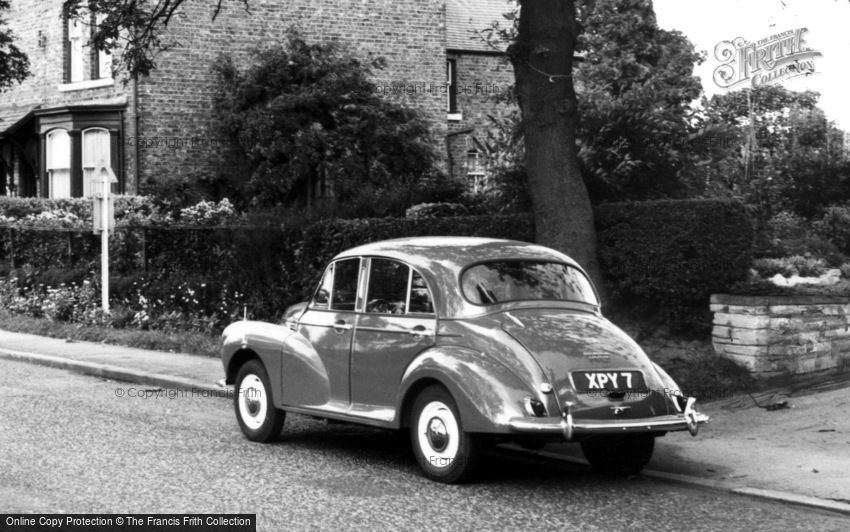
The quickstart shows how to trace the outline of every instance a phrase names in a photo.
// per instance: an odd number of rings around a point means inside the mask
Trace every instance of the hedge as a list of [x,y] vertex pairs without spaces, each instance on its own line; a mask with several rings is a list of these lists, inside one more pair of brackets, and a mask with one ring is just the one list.
[[[112,266],[116,294],[127,293],[132,283],[144,284],[164,298],[176,285],[190,281],[203,286],[211,299],[223,289],[240,292],[254,317],[270,320],[280,316],[285,307],[307,296],[323,267],[336,253],[364,243],[393,238],[430,235],[495,237],[527,241],[535,241],[533,218],[529,215],[482,216],[324,220],[303,228],[257,227],[118,227],[111,242]],[[619,305],[644,304],[659,310],[674,325],[688,327],[699,321],[708,308],[708,295],[725,290],[746,277],[753,237],[752,225],[743,204],[711,200],[687,200],[607,204],[596,209],[600,261],[610,296]],[[56,229],[51,231],[11,228],[0,229],[0,276],[15,270],[16,277],[48,285],[92,276],[99,266],[99,239],[86,230]]]
[[709,294],[724,291],[745,278],[751,262],[754,243],[754,228],[745,206],[739,202],[719,200],[664,200],[660,201],[603,204],[596,209],[600,265],[615,300],[621,302],[639,301],[661,311],[672,325],[685,328],[698,324],[708,326],[703,317],[708,311]]

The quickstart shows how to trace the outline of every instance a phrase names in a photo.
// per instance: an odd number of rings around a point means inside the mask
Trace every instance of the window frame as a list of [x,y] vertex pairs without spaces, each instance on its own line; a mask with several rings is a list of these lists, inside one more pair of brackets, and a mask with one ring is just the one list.
[[[459,274],[457,281],[459,290],[462,297],[466,302],[477,307],[490,307],[508,304],[525,302],[550,303],[566,303],[586,305],[594,307],[601,307],[601,300],[597,288],[588,274],[580,266],[571,264],[561,260],[538,258],[516,258],[514,259],[492,259],[475,262],[464,267]],[[492,303],[477,303],[469,298],[464,287],[464,280],[465,276],[470,269],[483,265],[486,265],[495,262],[529,262],[559,264],[576,271],[584,277],[588,283],[593,293],[596,302],[594,303],[572,299],[514,299],[499,301]]]
[[[358,312],[362,304],[362,288],[363,279],[362,270],[364,262],[362,257],[346,257],[333,261],[325,268],[311,297],[308,303],[308,309],[313,310],[335,312]],[[353,261],[358,260],[357,278],[355,290],[355,300],[354,309],[350,310],[346,309],[337,309],[333,308],[334,295],[336,291],[336,287],[337,263],[348,261]],[[322,288],[324,279],[330,270],[330,285],[331,287],[328,296],[328,302],[327,307],[318,307],[315,303],[316,296]]]
[[[72,150],[73,149],[70,131],[61,127],[56,127],[45,133],[45,170],[48,176],[47,193],[47,197],[51,199],[61,199],[73,197],[73,189],[72,176],[73,170],[72,165],[73,161]],[[68,186],[68,196],[55,196],[54,173],[57,170],[63,170],[67,172]],[[66,144],[64,153],[67,157],[66,166],[58,166],[54,160],[55,154],[55,146],[57,135],[61,132],[64,136],[64,140]]]
[[447,114],[454,115],[461,113],[458,107],[457,80],[457,59],[453,58],[447,58],[446,68],[447,70]]
[[89,183],[89,194],[86,193],[87,183],[87,169],[96,170],[98,167],[96,161],[93,166],[87,166],[91,161],[86,161],[86,139],[88,135],[97,132],[105,135],[106,142],[105,147],[108,158],[105,162],[107,167],[112,167],[112,140],[110,131],[106,128],[99,126],[95,126],[81,130],[80,136],[81,150],[81,156],[80,165],[83,178],[82,197],[87,198],[94,194]]
[[[401,314],[394,314],[390,312],[367,312],[365,306],[359,311],[365,314],[380,316],[407,317],[428,317],[432,316],[436,317],[436,304],[433,295],[433,291],[424,275],[417,269],[405,261],[390,257],[376,256],[362,257],[367,263],[367,273],[365,277],[365,285],[364,302],[369,299],[369,283],[371,282],[372,266],[372,260],[374,259],[391,261],[402,265],[407,268],[407,283],[405,297],[405,312]],[[413,275],[414,271],[421,278],[425,286],[433,311],[429,313],[423,312],[410,312],[410,306]]]
[[[113,62],[114,58],[112,52],[105,50],[99,50],[89,47],[92,53],[92,65],[91,80],[113,80]],[[92,18],[92,25],[90,36],[94,31],[107,16],[101,13],[96,13]]]
[[61,92],[114,85],[113,65],[114,55],[108,50],[97,50],[91,46],[92,36],[100,21],[106,18],[104,14],[92,12],[86,6],[79,11],[78,17],[64,17],[64,64],[62,82],[58,87]]
[[[84,23],[83,17],[78,17],[74,18],[68,17],[65,20],[67,35],[65,42],[68,50],[67,71],[65,77],[68,83],[72,84],[86,81],[85,76],[85,52],[87,47],[84,41],[85,32],[84,27],[88,25]],[[75,73],[79,74],[78,79],[75,79]]]

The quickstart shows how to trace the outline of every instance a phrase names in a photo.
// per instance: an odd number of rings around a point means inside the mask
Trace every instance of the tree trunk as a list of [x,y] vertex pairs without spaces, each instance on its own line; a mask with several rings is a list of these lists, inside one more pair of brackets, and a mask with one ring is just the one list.
[[596,236],[593,212],[586,187],[580,171],[575,142],[577,114],[577,103],[571,74],[575,44],[579,29],[573,0],[522,0],[517,38],[509,50],[514,69],[518,101],[521,110],[529,193],[532,201],[538,242],[568,254],[582,265],[601,290],[601,278],[596,251]]

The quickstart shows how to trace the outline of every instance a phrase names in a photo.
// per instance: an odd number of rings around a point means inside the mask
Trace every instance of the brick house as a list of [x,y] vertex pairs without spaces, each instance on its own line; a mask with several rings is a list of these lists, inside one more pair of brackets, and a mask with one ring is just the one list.
[[239,60],[257,46],[274,44],[274,37],[293,25],[310,41],[336,40],[364,57],[384,56],[388,67],[377,74],[376,85],[386,95],[419,109],[431,123],[434,142],[446,147],[444,166],[457,179],[480,179],[486,167],[479,140],[494,103],[493,95],[505,91],[514,80],[504,54],[475,37],[475,31],[484,29],[512,7],[507,0],[250,0],[250,13],[236,3],[226,4],[216,21],[211,21],[211,2],[186,2],[184,14],[171,22],[164,40],[176,40],[180,46],[162,53],[151,76],[132,82],[112,75],[112,56],[91,50],[87,45],[91,25],[61,19],[61,0],[14,0],[6,17],[20,47],[30,58],[32,75],[25,82],[0,94],[0,194],[21,196],[76,197],[89,195],[89,176],[97,165],[109,164],[119,178],[116,193],[144,193],[145,183],[164,177],[196,176],[220,170],[215,156],[225,135],[213,129],[210,107],[217,87],[211,65],[224,52]]

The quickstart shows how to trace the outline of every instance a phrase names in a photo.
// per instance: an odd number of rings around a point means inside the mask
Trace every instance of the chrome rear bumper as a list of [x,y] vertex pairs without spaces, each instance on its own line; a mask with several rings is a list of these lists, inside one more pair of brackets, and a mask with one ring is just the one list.
[[699,425],[710,422],[710,417],[695,410],[695,399],[689,398],[683,413],[645,418],[617,420],[609,420],[587,419],[575,420],[568,406],[563,416],[559,417],[531,418],[514,418],[509,421],[509,427],[515,432],[531,434],[563,434],[567,441],[573,440],[576,436],[585,435],[643,432],[667,432],[688,430],[695,437],[697,433]]

